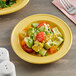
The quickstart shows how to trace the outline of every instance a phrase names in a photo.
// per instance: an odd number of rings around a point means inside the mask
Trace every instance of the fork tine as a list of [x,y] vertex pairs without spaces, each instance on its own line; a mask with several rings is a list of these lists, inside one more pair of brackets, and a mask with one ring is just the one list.
[[62,0],[67,9],[69,9],[69,7],[65,1],[66,0]]
[[72,5],[70,1],[68,0],[67,0],[70,5]]
[[71,7],[71,3],[70,5],[69,0],[64,0],[69,7]]
[[67,9],[67,8],[64,4],[62,0],[60,0],[60,2],[64,8],[66,11]]

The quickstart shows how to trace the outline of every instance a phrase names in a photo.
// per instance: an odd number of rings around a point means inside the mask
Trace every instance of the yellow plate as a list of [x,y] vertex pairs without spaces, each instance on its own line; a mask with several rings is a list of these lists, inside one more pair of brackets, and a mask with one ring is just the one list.
[[23,8],[29,1],[30,0],[17,0],[17,2],[10,7],[5,8],[0,10],[0,15],[3,15],[12,13],[17,11]]
[[[57,17],[51,15],[45,14],[35,14],[37,15],[33,15],[26,18],[19,22],[15,27],[12,32],[11,37],[11,44],[14,51],[19,57],[25,61],[36,64],[43,64],[50,63],[56,61],[64,56],[69,50],[71,46],[72,42],[72,34],[70,30],[70,29],[66,23]],[[19,38],[19,34],[21,30],[22,30],[31,23],[36,21],[48,21],[51,25],[55,26],[53,25],[56,25],[62,33],[64,38],[64,42],[59,51],[56,53],[48,56],[42,57],[35,56],[31,55],[23,50],[20,45]]]

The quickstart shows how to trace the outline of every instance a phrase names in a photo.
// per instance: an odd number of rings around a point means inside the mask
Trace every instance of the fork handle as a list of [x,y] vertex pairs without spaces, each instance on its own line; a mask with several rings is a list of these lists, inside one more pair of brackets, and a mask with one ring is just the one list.
[[75,10],[73,10],[69,13],[72,14],[76,14],[76,8]]

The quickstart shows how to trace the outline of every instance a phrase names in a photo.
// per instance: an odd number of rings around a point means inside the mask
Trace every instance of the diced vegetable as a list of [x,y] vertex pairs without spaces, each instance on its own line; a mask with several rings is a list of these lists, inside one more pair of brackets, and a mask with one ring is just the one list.
[[33,36],[35,31],[34,28],[29,28],[27,32],[29,36]]
[[53,41],[56,37],[56,35],[51,33],[51,34],[46,35],[45,40],[46,42],[51,39]]
[[24,40],[26,44],[29,48],[32,48],[33,43],[33,39],[29,37],[25,37]]
[[43,44],[38,41],[35,41],[35,43],[32,47],[32,48],[35,52],[39,52],[43,47]]
[[34,28],[35,32],[34,31],[33,37],[32,35],[34,42],[36,39],[36,35],[40,32],[39,29],[40,28]]
[[45,31],[49,32],[48,29],[48,27],[49,26],[45,25],[44,33]]
[[41,32],[40,31],[39,28],[35,28],[34,30],[35,30],[34,34],[36,37],[37,33]]
[[34,28],[38,26],[40,24],[37,23],[33,23],[32,25]]
[[60,46],[63,41],[64,40],[60,37],[57,37],[53,42],[57,47]]
[[49,29],[47,25],[43,25],[45,26],[42,26],[38,29],[42,32],[44,32],[49,34],[51,32],[47,29]]
[[25,36],[27,36],[26,30],[22,30],[19,35],[20,39],[23,40]]
[[43,47],[39,52],[42,56],[45,56],[47,51],[47,49],[46,51]]
[[50,40],[44,44],[45,49],[49,49],[51,47],[52,41]]
[[36,41],[37,39],[40,43],[41,42],[44,40],[45,36],[44,32],[39,32],[36,37]]
[[57,27],[55,27],[54,29],[53,27],[53,31],[57,36],[61,36],[62,38],[62,35],[59,31]]
[[40,32],[39,28],[35,28],[35,32],[36,34]]
[[38,29],[43,32],[44,32],[45,28],[45,26],[42,26]]

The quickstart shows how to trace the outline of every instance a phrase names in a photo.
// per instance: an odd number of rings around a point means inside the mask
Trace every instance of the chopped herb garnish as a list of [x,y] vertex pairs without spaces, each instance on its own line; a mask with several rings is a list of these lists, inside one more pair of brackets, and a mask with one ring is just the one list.
[[55,44],[51,43],[51,47],[52,46]]

